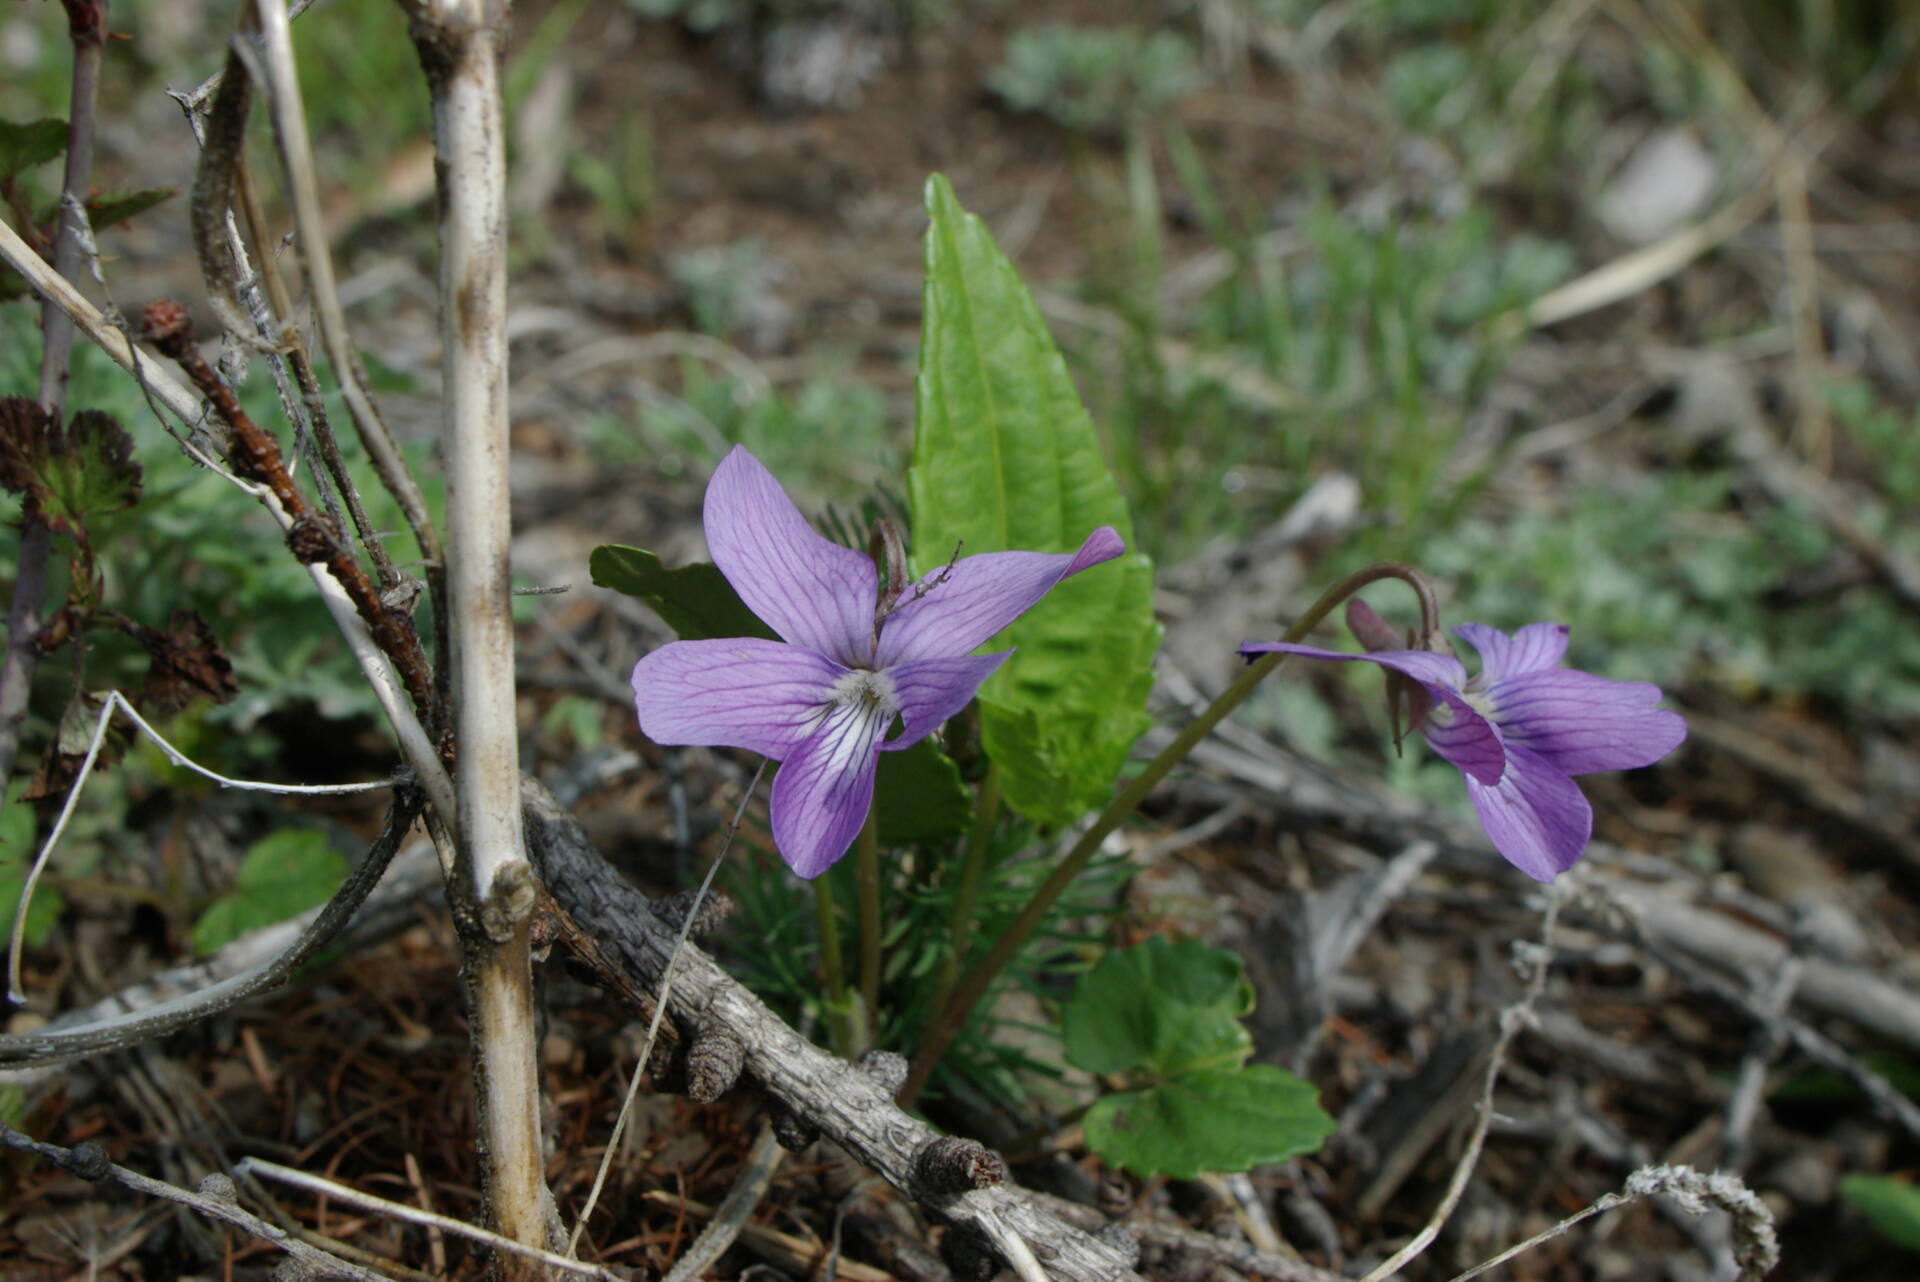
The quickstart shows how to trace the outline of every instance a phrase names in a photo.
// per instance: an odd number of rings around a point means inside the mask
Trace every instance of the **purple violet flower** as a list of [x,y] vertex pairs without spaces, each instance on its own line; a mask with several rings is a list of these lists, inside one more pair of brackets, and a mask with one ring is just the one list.
[[875,561],[814,531],[765,466],[738,446],[717,467],[706,494],[703,519],[712,559],[746,605],[786,641],[738,638],[670,642],[642,658],[631,675],[641,729],[658,744],[740,747],[782,762],[771,793],[771,822],[777,848],[797,875],[812,880],[846,853],[870,808],[880,751],[906,749],[962,709],[1011,652],[975,656],[969,652],[1011,624],[1064,578],[1123,554],[1124,543],[1112,526],[1095,529],[1073,555],[1010,551],[963,557],[882,600]]
[[[1452,631],[1480,652],[1482,671],[1469,680],[1461,662],[1450,653],[1414,649],[1352,654],[1287,643],[1248,643],[1238,649],[1243,656],[1276,651],[1320,659],[1372,662],[1410,679],[1432,702],[1423,715],[1416,705],[1415,723],[1433,750],[1461,771],[1481,823],[1497,851],[1536,881],[1550,881],[1578,860],[1591,834],[1592,808],[1571,776],[1651,765],[1678,746],[1687,734],[1680,715],[1655,707],[1663,693],[1653,684],[1619,681],[1560,667],[1570,636],[1567,625],[1543,622],[1527,625],[1511,636],[1483,624],[1463,624]],[[1362,605],[1349,611],[1349,621],[1365,644],[1373,645],[1390,632],[1376,614]]]

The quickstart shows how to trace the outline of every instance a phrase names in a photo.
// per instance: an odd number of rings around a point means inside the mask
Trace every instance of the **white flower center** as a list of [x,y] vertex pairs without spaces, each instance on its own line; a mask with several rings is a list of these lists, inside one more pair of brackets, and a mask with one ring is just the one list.
[[831,705],[837,708],[857,708],[872,715],[881,716],[888,722],[901,711],[898,694],[892,678],[885,672],[861,669],[847,671],[835,682],[830,691]]

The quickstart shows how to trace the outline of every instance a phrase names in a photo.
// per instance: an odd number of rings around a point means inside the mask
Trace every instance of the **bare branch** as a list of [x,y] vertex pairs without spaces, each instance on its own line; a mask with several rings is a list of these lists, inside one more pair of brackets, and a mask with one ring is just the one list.
[[[812,1046],[694,945],[680,949],[668,1005],[685,1024],[723,1026],[745,1046],[745,1069],[781,1107],[803,1119],[935,1215],[970,1227],[991,1241],[996,1231],[985,1223],[990,1217],[1025,1240],[1051,1276],[1064,1282],[1133,1282],[1137,1276],[1119,1250],[1069,1225],[1009,1181],[956,1194],[932,1189],[920,1178],[914,1158],[940,1135],[895,1105],[892,1092],[855,1066]],[[676,933],[654,915],[648,900],[591,848],[579,826],[544,787],[528,779],[523,798],[530,851],[554,897],[586,929],[599,939],[608,957],[647,984],[656,986],[676,948]]]

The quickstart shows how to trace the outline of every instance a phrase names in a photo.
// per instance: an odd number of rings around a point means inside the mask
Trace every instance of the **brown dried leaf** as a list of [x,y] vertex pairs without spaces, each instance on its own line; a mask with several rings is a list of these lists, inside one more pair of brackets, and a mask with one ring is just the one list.
[[151,659],[140,697],[141,707],[164,713],[176,712],[202,695],[222,704],[237,695],[237,687],[230,662],[206,621],[193,610],[176,609],[166,631],[140,627],[133,633]]

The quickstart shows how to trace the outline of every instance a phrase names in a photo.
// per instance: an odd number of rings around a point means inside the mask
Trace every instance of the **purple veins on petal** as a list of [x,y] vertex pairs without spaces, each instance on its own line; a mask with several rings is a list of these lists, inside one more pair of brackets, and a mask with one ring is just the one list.
[[1549,622],[1541,622],[1523,626],[1510,638],[1499,630],[1483,624],[1469,623],[1454,627],[1453,632],[1473,646],[1480,655],[1482,663],[1480,681],[1487,685],[1513,675],[1557,668],[1564,658],[1571,631],[1567,625]]
[[883,626],[876,661],[883,666],[907,660],[968,653],[1014,622],[1063,579],[1123,554],[1126,546],[1112,527],[1102,526],[1089,535],[1075,554],[1049,554],[1019,551],[977,554],[926,576],[913,586]]
[[883,749],[898,750],[912,745],[966,706],[989,676],[1012,654],[1011,650],[988,655],[910,660],[893,665],[885,671],[893,681],[903,727],[898,737],[882,744]]
[[742,447],[736,446],[718,466],[707,490],[703,518],[710,553],[719,569],[747,606],[786,641],[853,667],[870,662],[878,579],[874,564],[865,554],[836,544],[813,529],[769,471]]
[[813,530],[769,471],[738,446],[718,465],[703,507],[707,541],[716,564],[745,604],[783,640],[745,638],[671,642],[638,661],[632,678],[641,730],[658,743],[738,747],[781,761],[772,790],[771,813],[775,842],[792,869],[804,878],[816,877],[846,853],[871,807],[879,751],[908,748],[963,708],[1011,652],[975,656],[969,652],[1022,615],[1062,579],[1121,554],[1125,544],[1110,526],[1096,529],[1075,553],[1000,552],[965,558],[909,587],[893,613],[878,619],[878,572],[870,557],[834,543]]
[[641,728],[655,743],[738,747],[780,760],[811,731],[835,685],[848,670],[814,652],[761,638],[673,641],[644,656],[636,665],[631,678]]
[[1635,768],[1651,764],[1676,748],[1686,737],[1685,721],[1676,713],[1655,707],[1663,693],[1653,684],[1617,681],[1568,668],[1526,672],[1491,684],[1486,694],[1508,743],[1525,747],[1556,769],[1571,775]]
[[1568,776],[1525,748],[1508,746],[1506,772],[1496,785],[1487,785],[1467,775],[1467,789],[1483,827],[1498,852],[1528,876],[1545,883],[1576,863],[1591,835],[1592,809],[1578,785]]
[[852,701],[832,707],[809,735],[786,757],[774,780],[770,806],[772,827],[777,849],[796,874],[808,880],[818,876],[845,854],[864,822],[872,801],[880,740],[886,729],[887,714],[877,706]]
[[[1419,729],[1438,754],[1462,771],[1472,800],[1491,841],[1506,858],[1535,879],[1549,880],[1576,862],[1591,834],[1592,809],[1571,776],[1650,765],[1684,741],[1687,727],[1679,714],[1657,707],[1663,692],[1652,684],[1617,681],[1561,666],[1570,630],[1563,624],[1543,622],[1525,626],[1511,636],[1483,624],[1463,624],[1453,631],[1480,652],[1483,668],[1472,680],[1454,657],[1429,651],[1381,650],[1359,656],[1286,643],[1253,643],[1240,647],[1243,654],[1277,651],[1330,660],[1371,662],[1417,681],[1437,703]],[[1370,609],[1349,609],[1349,622],[1368,645],[1385,638],[1389,629]]]

